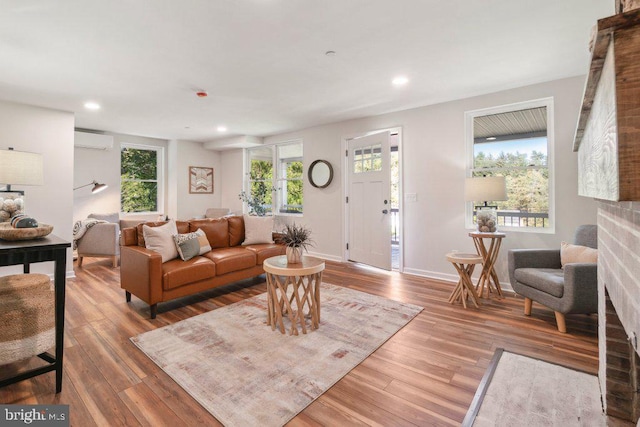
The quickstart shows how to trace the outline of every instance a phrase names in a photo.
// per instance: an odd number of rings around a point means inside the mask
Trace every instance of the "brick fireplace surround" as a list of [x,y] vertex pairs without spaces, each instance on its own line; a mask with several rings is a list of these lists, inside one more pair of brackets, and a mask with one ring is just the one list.
[[638,340],[640,340],[640,202],[611,202],[599,201],[598,212],[598,277],[599,299],[598,321],[599,343],[599,380],[606,412],[609,415],[635,422],[640,418],[640,399],[638,393],[640,369],[640,358],[638,354]]

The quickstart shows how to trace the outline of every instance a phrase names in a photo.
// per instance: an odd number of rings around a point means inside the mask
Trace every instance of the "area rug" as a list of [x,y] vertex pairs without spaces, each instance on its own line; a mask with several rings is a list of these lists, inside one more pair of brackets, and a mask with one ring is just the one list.
[[290,420],[362,361],[416,316],[424,308],[328,284],[321,284],[321,321],[319,329],[297,336],[283,335],[266,324],[267,302],[264,294],[158,329],[130,338],[134,343],[218,420],[226,426],[280,426]]
[[462,425],[479,427],[488,426],[513,426],[517,425],[538,426],[607,426],[607,421],[602,409],[598,380],[596,376],[532,358],[508,352],[498,348]]

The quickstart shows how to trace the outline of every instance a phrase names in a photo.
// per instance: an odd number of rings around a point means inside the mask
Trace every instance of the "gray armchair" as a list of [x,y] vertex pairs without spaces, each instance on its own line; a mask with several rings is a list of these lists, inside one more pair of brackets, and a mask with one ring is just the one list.
[[[524,314],[530,315],[533,300],[553,310],[555,314],[558,330],[566,333],[565,314],[576,313],[590,314],[598,312],[597,281],[597,263],[582,263],[566,264],[562,269],[559,249],[513,249],[508,252],[508,265],[510,282],[515,292],[525,297]],[[593,248],[597,248],[597,225],[582,225],[575,230],[574,244]]]

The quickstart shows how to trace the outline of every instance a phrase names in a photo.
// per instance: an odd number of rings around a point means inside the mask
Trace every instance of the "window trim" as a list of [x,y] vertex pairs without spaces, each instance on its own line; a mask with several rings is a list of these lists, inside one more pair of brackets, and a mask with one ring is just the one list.
[[[554,97],[543,98],[470,111],[465,112],[465,140],[466,160],[465,177],[471,177],[472,173],[474,158],[474,131],[473,127],[474,119],[481,116],[504,113],[514,111],[542,107],[546,107],[547,117],[547,167],[549,174],[549,227],[518,227],[500,226],[499,230],[502,231],[532,233],[549,234],[555,234],[555,152]],[[465,229],[472,230],[476,227],[473,223],[473,202],[465,202]]]
[[[244,165],[245,169],[243,186],[246,193],[250,194],[251,188],[250,183],[251,157],[250,153],[251,149],[268,147],[271,148],[273,173],[272,174],[272,185],[276,190],[272,198],[271,216],[286,216],[303,217],[304,213],[304,185],[305,181],[304,152],[304,145],[302,139],[294,139],[276,143],[266,144],[259,146],[245,149],[245,160]],[[300,180],[303,184],[303,201],[301,213],[285,212],[280,212],[278,206],[282,195],[282,191],[279,185],[290,180],[280,178],[280,165],[281,159],[279,156],[279,148],[283,146],[301,144],[303,151],[303,156],[299,158],[303,166],[303,170],[300,178],[294,180]],[[243,202],[243,213],[248,213],[247,203]]]
[[120,178],[119,182],[120,188],[120,193],[122,190],[122,149],[132,149],[156,151],[157,155],[157,206],[157,211],[132,212],[124,212],[122,209],[122,203],[120,200],[120,213],[128,216],[143,215],[158,214],[163,213],[164,209],[164,154],[165,148],[160,146],[122,142],[120,145],[120,153],[119,160]]

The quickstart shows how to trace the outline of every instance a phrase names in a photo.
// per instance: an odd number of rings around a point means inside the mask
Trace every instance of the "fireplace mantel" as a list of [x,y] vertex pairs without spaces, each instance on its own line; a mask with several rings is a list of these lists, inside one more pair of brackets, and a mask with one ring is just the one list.
[[613,201],[627,201],[640,200],[640,8],[607,18],[599,20],[592,41],[592,58],[576,132],[573,149],[579,153],[579,195]]

